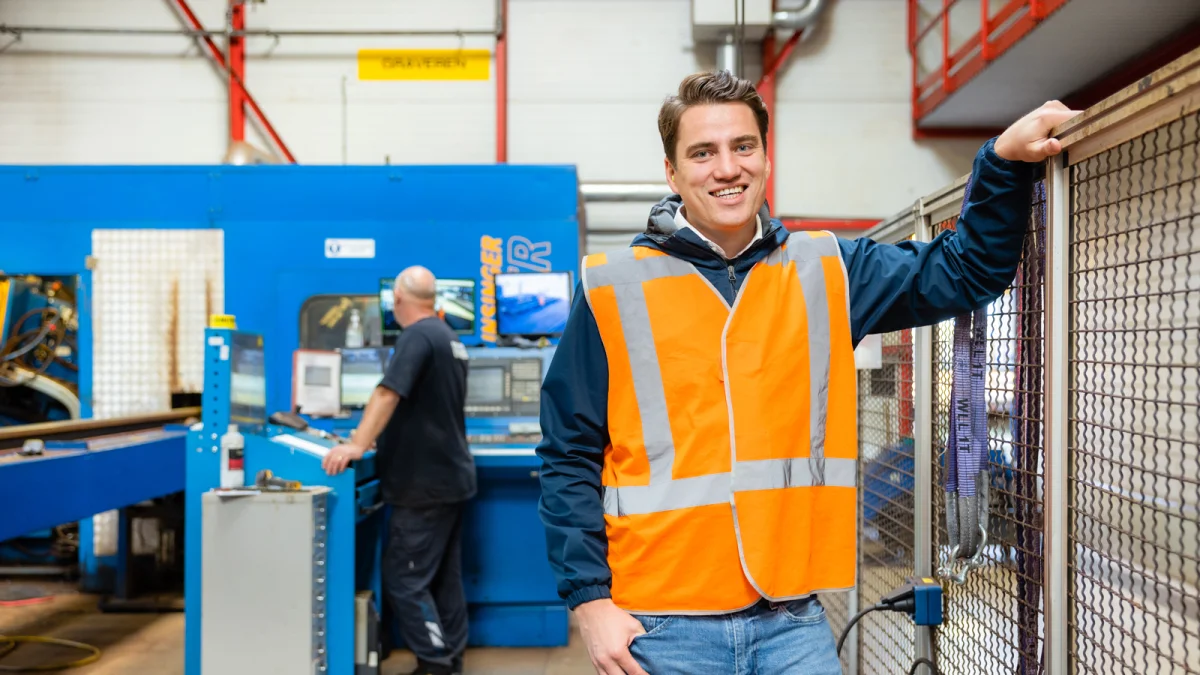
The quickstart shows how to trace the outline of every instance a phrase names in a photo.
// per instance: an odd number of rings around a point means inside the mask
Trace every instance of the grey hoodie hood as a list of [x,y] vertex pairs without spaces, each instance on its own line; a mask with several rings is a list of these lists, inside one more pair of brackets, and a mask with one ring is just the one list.
[[[674,218],[683,204],[681,196],[677,194],[671,194],[652,206],[649,214],[645,235],[657,235],[661,237],[669,237],[679,230]],[[768,205],[764,202],[758,213],[763,229],[764,237],[775,223],[771,218]]]

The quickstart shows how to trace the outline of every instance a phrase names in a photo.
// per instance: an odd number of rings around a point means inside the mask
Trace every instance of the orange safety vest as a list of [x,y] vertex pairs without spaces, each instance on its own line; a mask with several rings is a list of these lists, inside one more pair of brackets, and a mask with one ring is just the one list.
[[836,238],[825,232],[797,232],[748,272],[732,308],[692,264],[645,246],[584,257],[581,282],[605,347],[609,366],[608,425],[610,444],[605,448],[602,481],[613,602],[628,612],[658,614],[731,612],[751,606],[762,597],[778,601],[854,586],[856,571],[857,383],[850,327],[847,277]]

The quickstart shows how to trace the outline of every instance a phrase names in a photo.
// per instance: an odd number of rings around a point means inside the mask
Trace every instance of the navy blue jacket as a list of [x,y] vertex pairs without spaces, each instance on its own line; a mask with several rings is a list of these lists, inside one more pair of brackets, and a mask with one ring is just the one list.
[[[865,336],[936,323],[989,304],[1011,284],[1020,260],[1023,237],[1029,223],[1035,165],[1004,160],[994,153],[994,139],[983,145],[974,162],[971,190],[955,232],[944,232],[928,243],[878,244],[868,239],[838,240],[848,276],[852,335],[855,346]],[[604,450],[608,443],[607,421],[608,367],[606,353],[594,317],[577,286],[568,322],[544,381],[541,398],[541,423],[543,439],[536,450],[542,462],[539,512],[546,529],[549,561],[557,579],[558,592],[570,609],[583,602],[610,597],[611,580],[601,494],[601,472]],[[763,238],[732,261],[723,259],[688,229],[675,231],[670,222],[681,201],[675,194],[653,207],[646,233],[637,236],[631,245],[651,247],[693,263],[732,306],[737,290],[753,266],[785,241],[789,233],[778,220],[763,218]]]

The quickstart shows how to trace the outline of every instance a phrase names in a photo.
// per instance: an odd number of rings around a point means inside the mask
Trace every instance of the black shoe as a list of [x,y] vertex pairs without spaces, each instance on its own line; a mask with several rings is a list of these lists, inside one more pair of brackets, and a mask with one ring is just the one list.
[[463,671],[463,658],[460,656],[452,658],[451,669],[451,675],[462,675]]

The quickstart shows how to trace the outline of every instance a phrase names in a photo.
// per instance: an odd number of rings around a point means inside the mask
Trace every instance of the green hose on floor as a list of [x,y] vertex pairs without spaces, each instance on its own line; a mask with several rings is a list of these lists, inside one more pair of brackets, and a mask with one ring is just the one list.
[[90,652],[87,656],[74,661],[58,664],[19,667],[0,665],[0,672],[41,672],[63,670],[80,667],[97,661],[101,655],[101,650],[94,646],[83,643],[63,639],[34,636],[10,636],[0,635],[0,659],[12,653],[22,643],[49,644],[77,649]]

